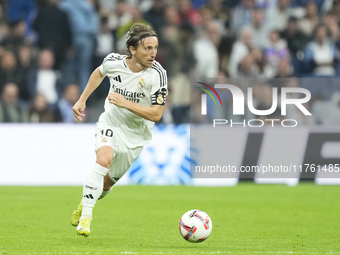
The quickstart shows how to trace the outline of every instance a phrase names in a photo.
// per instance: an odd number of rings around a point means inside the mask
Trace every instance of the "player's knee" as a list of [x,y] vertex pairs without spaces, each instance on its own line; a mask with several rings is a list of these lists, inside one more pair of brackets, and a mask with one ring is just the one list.
[[97,157],[96,163],[104,167],[109,169],[111,165],[113,159],[111,158],[113,157],[107,156],[101,155],[103,156]]

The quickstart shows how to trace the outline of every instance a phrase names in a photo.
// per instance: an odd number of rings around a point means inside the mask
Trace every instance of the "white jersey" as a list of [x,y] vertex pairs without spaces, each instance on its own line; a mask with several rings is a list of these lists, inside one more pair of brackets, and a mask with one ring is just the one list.
[[[100,72],[108,77],[110,81],[110,88],[109,93],[113,92],[121,94],[126,99],[142,106],[164,105],[167,92],[167,79],[166,72],[158,62],[154,61],[153,66],[137,73],[132,72],[128,67],[126,63],[126,55],[111,53],[104,60],[102,64],[99,68]],[[120,108],[109,102],[106,97],[105,104],[105,111],[101,115],[99,119],[98,126],[102,123],[110,126],[128,148],[133,148],[147,144],[152,138],[151,130],[154,124],[154,122],[145,119],[135,114],[124,108]]]

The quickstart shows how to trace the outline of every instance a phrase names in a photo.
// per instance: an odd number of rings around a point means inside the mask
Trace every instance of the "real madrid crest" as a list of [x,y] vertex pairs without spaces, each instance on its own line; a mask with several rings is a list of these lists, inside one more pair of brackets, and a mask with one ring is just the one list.
[[145,82],[144,78],[141,78],[138,83],[138,87],[142,89],[143,88],[145,87]]
[[161,103],[162,105],[164,101],[163,96],[162,94],[158,94],[157,99],[156,98],[157,103],[161,105]]

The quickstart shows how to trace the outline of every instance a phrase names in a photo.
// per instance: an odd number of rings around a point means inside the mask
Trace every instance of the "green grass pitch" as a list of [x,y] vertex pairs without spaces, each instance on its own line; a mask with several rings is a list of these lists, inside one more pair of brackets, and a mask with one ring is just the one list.
[[[91,235],[87,238],[76,235],[75,227],[70,225],[70,216],[80,200],[82,192],[82,187],[0,187],[0,254],[162,254],[340,254],[340,186],[319,186],[310,183],[300,184],[294,187],[282,185],[260,185],[246,183],[231,187],[148,186],[118,186],[104,199],[98,202],[94,210],[94,216],[91,227]],[[180,217],[189,209],[198,209],[208,212],[213,222],[212,235],[202,243],[195,244],[186,242],[179,233],[178,224]]]

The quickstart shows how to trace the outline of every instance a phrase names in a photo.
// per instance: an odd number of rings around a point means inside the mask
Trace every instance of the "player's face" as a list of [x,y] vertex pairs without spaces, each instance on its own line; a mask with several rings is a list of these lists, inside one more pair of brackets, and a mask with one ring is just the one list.
[[132,53],[133,55],[136,59],[137,64],[141,65],[142,68],[148,68],[152,66],[157,54],[158,42],[158,41],[157,37],[151,36],[153,37],[148,37],[139,42],[137,49],[135,49]]

